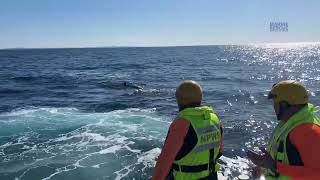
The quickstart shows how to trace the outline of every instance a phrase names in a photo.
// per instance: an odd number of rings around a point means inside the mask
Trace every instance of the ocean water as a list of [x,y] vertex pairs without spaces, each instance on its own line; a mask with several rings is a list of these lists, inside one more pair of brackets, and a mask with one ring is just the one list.
[[[319,104],[320,96],[320,44],[271,44],[267,45],[217,46],[172,47],[150,48],[105,48],[0,50],[0,180],[71,179],[150,179],[155,160],[160,151],[170,123],[177,113],[177,108],[174,96],[175,89],[182,80],[190,79],[199,81],[204,90],[204,104],[212,106],[223,122],[225,129],[225,138],[224,155],[221,159],[222,169],[219,174],[226,179],[251,179],[250,169],[252,165],[245,157],[245,150],[264,146],[276,122],[271,102],[265,97],[273,83],[283,79],[295,79],[304,83],[309,90],[312,103]],[[144,90],[138,90],[133,86],[140,86]],[[130,86],[124,86],[125,82]]]

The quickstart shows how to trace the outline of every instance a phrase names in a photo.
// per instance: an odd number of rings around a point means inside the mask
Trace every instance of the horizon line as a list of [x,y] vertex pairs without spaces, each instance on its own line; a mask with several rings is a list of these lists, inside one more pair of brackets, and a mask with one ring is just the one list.
[[148,46],[138,46],[140,45],[134,46],[124,46],[118,45],[120,46],[115,45],[111,46],[81,46],[75,47],[77,46],[61,47],[22,47],[4,48],[0,48],[0,50],[23,50],[42,49],[85,49],[112,48],[157,48],[176,47],[188,47],[207,46],[243,46],[248,45],[246,46],[255,45],[282,45],[286,44],[299,45],[316,44],[320,44],[320,40],[319,42],[287,42],[273,43],[269,42],[257,43],[238,43],[218,44],[204,44],[184,45],[158,45],[152,46],[154,45]]

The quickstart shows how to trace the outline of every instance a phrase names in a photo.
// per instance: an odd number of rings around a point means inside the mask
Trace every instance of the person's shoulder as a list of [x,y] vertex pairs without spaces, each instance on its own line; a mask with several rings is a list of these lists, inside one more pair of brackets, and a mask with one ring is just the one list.
[[308,132],[313,131],[317,132],[320,131],[320,126],[316,124],[312,123],[304,123],[302,124],[301,124],[294,128],[293,130],[298,131],[303,131]]
[[180,118],[175,118],[171,124],[169,128],[169,132],[172,134],[173,133],[178,133],[183,134],[187,132],[189,130],[190,126],[190,122],[184,119]]
[[290,135],[292,138],[297,137],[305,137],[312,136],[312,137],[316,136],[320,137],[320,126],[312,123],[304,123],[296,127],[291,131]]
[[188,125],[191,123],[189,121],[185,119],[180,117],[176,117],[173,121],[171,125]]
[[173,121],[170,126],[170,129],[179,129],[184,127],[188,128],[186,127],[189,127],[190,123],[188,120],[178,117],[176,117]]

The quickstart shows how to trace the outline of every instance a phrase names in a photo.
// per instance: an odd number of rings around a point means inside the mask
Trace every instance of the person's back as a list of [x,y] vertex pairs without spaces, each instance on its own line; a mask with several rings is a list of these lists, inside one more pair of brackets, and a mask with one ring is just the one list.
[[202,91],[200,85],[193,81],[185,81],[177,88],[176,95],[177,101],[179,108],[179,113],[177,117],[171,125],[162,151],[158,159],[153,175],[153,179],[166,179],[170,173],[170,178],[175,179],[217,179],[217,168],[218,170],[217,160],[222,154],[222,128],[220,120],[213,112],[212,108],[205,106],[201,106],[202,96]]

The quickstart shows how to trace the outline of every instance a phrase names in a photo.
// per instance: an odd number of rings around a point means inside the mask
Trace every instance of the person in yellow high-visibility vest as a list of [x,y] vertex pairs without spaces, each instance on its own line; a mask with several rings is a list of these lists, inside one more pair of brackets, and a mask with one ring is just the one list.
[[272,89],[268,95],[269,99],[273,99],[275,112],[279,121],[278,125],[274,130],[271,138],[268,144],[267,149],[261,148],[263,154],[259,154],[251,151],[246,152],[248,157],[258,168],[255,174],[259,176],[259,171],[264,174],[267,180],[272,180],[276,179],[285,180],[295,179],[302,180],[316,180],[320,179],[320,156],[317,155],[320,151],[320,119],[318,115],[320,110],[320,108],[316,107],[309,103],[308,94],[304,86],[299,82],[291,80],[286,80],[273,85]]
[[217,171],[219,167],[217,160],[222,154],[222,147],[223,143],[222,128],[221,122],[211,107],[205,106],[201,106],[202,98],[202,90],[199,84],[194,81],[183,81],[176,90],[176,98],[179,109],[179,113],[173,122],[170,126],[162,151],[158,158],[156,166],[153,173],[153,180],[173,179],[182,180],[194,180],[199,179],[204,180],[208,179],[212,180],[217,179]]

